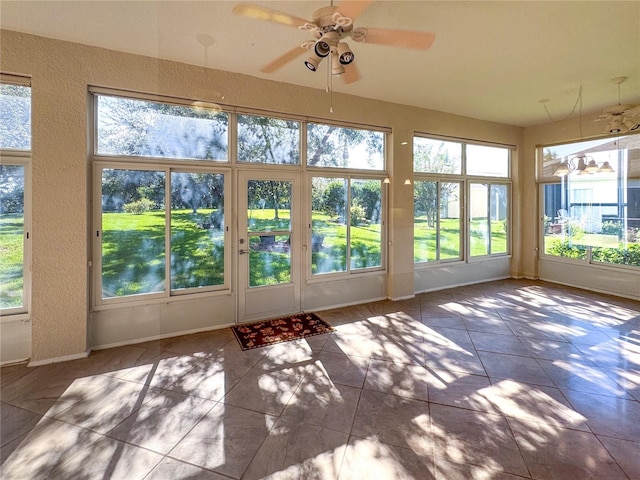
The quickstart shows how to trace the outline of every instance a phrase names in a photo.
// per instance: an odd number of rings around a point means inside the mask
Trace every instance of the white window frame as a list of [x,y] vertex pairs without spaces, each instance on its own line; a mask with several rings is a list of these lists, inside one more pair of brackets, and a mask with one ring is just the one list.
[[[454,174],[434,172],[413,172],[414,181],[449,182],[461,182],[461,208],[460,213],[463,220],[460,235],[462,236],[460,247],[462,258],[441,261],[419,262],[414,262],[414,268],[431,268],[454,263],[472,263],[489,259],[509,257],[512,255],[512,213],[513,189],[511,177],[512,173],[512,152],[516,147],[512,145],[424,133],[414,132],[414,138],[418,137],[449,142],[456,142],[462,144],[461,174]],[[471,256],[470,247],[470,214],[471,210],[470,205],[471,197],[470,193],[471,183],[482,183],[490,185],[506,185],[508,190],[507,221],[507,252],[491,253],[491,243],[489,243],[489,254]],[[507,176],[496,177],[467,174],[467,145],[476,145],[503,148],[509,150],[508,167],[508,172]],[[437,244],[439,258],[440,241],[438,236]]]
[[[23,225],[23,305],[19,307],[0,309],[0,322],[26,320],[30,318],[32,293],[32,244],[31,239],[32,203],[31,180],[32,156],[32,150],[0,149],[0,165],[15,165],[24,167],[24,185],[23,200],[24,204]],[[31,81],[29,77],[0,73],[0,83],[27,87],[31,88]]]

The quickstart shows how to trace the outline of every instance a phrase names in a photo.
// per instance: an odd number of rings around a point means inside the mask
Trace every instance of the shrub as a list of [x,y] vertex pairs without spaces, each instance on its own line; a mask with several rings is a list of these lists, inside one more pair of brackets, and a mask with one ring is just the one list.
[[142,199],[123,205],[124,212],[133,214],[140,215],[150,210],[153,206],[153,202],[146,198],[140,198]]
[[550,245],[547,252],[548,254],[553,255],[559,256],[567,258],[585,258],[586,254],[586,246],[582,245],[577,245],[573,244],[567,240],[556,239],[551,241]]
[[351,226],[357,226],[361,224],[366,219],[364,207],[357,203],[355,203],[351,206],[350,213]]
[[620,239],[622,235],[622,223],[619,221],[606,221],[602,223],[601,233],[609,235],[615,235]]

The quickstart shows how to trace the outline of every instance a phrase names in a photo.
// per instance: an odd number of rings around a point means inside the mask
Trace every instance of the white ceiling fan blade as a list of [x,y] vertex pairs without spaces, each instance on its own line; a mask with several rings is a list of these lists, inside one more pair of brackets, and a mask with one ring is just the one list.
[[259,69],[264,73],[272,73],[298,57],[303,55],[307,50],[300,46],[298,46],[290,50],[266,65]]
[[265,21],[297,27],[303,26],[310,22],[304,19],[282,12],[258,5],[250,4],[240,4],[233,8],[233,13]]
[[343,0],[336,8],[338,12],[346,17],[350,18],[354,20],[362,14],[371,4],[373,0]]
[[345,66],[345,72],[341,75],[342,79],[345,84],[350,84],[357,81],[361,78],[360,72],[355,63],[351,63]]
[[363,28],[366,32],[363,42],[368,43],[393,46],[414,49],[421,49],[425,50],[430,48],[435,38],[435,34],[430,32],[410,31],[375,28]]

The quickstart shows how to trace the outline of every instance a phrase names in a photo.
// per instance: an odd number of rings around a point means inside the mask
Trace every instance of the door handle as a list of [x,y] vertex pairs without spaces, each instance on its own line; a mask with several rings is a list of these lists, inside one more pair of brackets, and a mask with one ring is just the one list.
[[244,254],[248,254],[249,252],[248,250],[240,249],[239,251],[238,249],[238,254],[242,255]]

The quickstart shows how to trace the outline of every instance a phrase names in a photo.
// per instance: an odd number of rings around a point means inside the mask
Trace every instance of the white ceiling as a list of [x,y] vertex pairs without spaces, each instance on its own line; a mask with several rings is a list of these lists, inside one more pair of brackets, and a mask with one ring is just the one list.
[[[335,91],[519,126],[530,126],[551,121],[540,100],[549,99],[546,105],[553,119],[560,120],[568,116],[576,106],[579,90],[582,85],[582,113],[592,113],[617,103],[617,87],[611,80],[615,77],[629,77],[620,87],[621,103],[640,104],[640,1],[376,1],[355,21],[355,26],[430,31],[437,35],[433,46],[427,51],[406,50],[380,45],[351,43],[362,79],[347,86],[338,80],[332,84]],[[261,74],[260,67],[310,38],[308,33],[292,27],[234,15],[231,11],[238,1],[0,1],[0,24],[2,28],[150,56],[173,60],[295,84],[324,89],[327,79],[324,69],[314,73],[303,67],[304,56],[272,74]],[[310,20],[315,9],[329,5],[330,1],[258,1],[252,2]],[[200,34],[214,39],[214,44],[206,49],[198,40]]]

